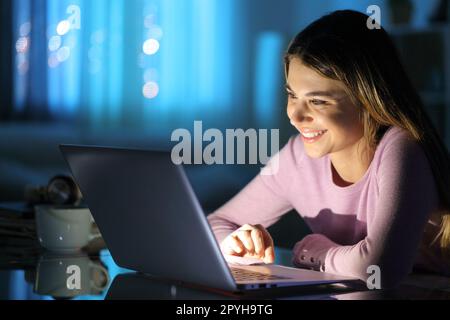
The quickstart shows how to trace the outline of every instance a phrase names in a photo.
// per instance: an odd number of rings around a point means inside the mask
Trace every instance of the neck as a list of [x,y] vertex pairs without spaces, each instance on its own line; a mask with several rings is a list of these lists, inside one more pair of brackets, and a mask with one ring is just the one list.
[[369,167],[374,155],[374,150],[371,150],[367,147],[363,138],[361,138],[357,143],[344,150],[330,154],[330,157],[332,165],[333,179],[336,184],[344,187],[358,182],[364,175]]

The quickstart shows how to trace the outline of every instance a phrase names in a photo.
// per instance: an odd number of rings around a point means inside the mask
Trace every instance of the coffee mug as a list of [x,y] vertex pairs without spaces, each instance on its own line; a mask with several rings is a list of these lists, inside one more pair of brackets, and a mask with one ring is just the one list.
[[110,283],[110,277],[107,270],[100,261],[91,260],[87,255],[83,253],[71,255],[64,254],[59,256],[57,253],[46,252],[39,259],[36,271],[36,276],[33,291],[41,295],[51,296],[55,298],[72,298],[82,295],[101,295]]
[[93,239],[100,236],[100,234],[92,232],[93,219],[89,209],[84,207],[64,206],[44,205],[35,206],[36,222],[36,226],[38,239],[41,246],[51,251],[63,253],[72,253],[80,250],[88,244]]

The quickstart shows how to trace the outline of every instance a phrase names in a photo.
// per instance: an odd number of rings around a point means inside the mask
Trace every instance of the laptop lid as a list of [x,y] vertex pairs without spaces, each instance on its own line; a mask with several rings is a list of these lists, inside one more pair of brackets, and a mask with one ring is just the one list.
[[60,148],[101,232],[114,260],[119,266],[168,279],[173,279],[233,291],[237,289],[236,284],[195,195],[182,167],[172,163],[169,152],[149,151],[86,146],[61,145]]

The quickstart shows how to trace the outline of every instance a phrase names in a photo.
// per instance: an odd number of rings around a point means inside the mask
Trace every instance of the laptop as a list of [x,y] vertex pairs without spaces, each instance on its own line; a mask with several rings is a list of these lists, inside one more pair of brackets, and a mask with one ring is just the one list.
[[77,183],[112,256],[118,266],[165,279],[212,288],[235,292],[278,287],[316,285],[351,282],[359,280],[326,273],[271,264],[249,265],[239,265],[227,262],[221,251],[204,213],[185,173],[183,166],[173,164],[170,152],[86,146],[61,145],[60,149]]

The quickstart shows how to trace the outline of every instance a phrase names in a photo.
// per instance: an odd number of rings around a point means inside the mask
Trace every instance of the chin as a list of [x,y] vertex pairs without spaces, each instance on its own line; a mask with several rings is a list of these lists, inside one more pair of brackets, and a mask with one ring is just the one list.
[[316,150],[311,150],[307,147],[305,147],[306,154],[311,158],[318,159],[323,157],[327,155],[327,153],[322,151]]

